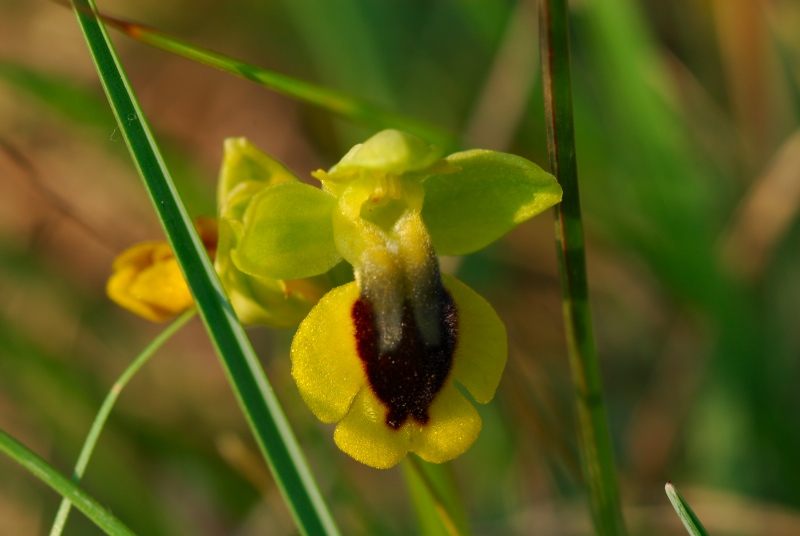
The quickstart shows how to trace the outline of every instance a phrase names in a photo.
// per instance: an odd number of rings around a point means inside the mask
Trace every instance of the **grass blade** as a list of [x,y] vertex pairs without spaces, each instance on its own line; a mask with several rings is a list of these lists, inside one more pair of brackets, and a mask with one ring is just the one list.
[[346,119],[380,129],[395,128],[415,134],[430,142],[442,146],[448,153],[460,145],[454,134],[444,129],[426,122],[393,112],[345,93],[333,90],[251,64],[198,46],[150,27],[102,14],[100,16],[104,22],[136,40],[153,47],[203,64],[256,83],[277,92],[336,114]]
[[37,455],[0,429],[0,451],[10,457],[47,485],[67,499],[99,527],[111,536],[133,536],[133,532],[114,516],[97,503],[93,498]]
[[563,200],[556,208],[556,232],[564,318],[566,330],[568,352],[575,390],[578,421],[578,439],[584,478],[589,489],[592,514],[596,532],[604,536],[624,535],[626,531],[621,508],[610,436],[602,392],[602,384],[595,345],[588,290],[583,227],[581,216],[573,122],[568,36],[568,14],[565,0],[540,0],[541,48],[543,80],[549,154],[551,170],[563,188]]
[[67,118],[76,123],[98,127],[106,128],[110,119],[110,115],[107,105],[67,78],[44,74],[21,63],[0,59],[0,79],[22,92],[29,97],[33,97],[38,101],[59,112]]
[[408,456],[403,462],[403,469],[412,502],[420,524],[420,533],[426,536],[465,536],[469,533],[465,515],[450,472],[450,467],[446,464],[428,464],[412,456]]
[[[86,438],[73,472],[73,481],[79,482],[83,475],[107,419],[119,395],[128,382],[166,341],[195,316],[196,311],[192,309],[182,315],[171,324],[150,343],[125,370],[112,387],[102,404]],[[60,536],[68,518],[72,503],[68,498],[64,496],[51,529],[50,536]]]
[[666,493],[673,507],[683,523],[689,534],[693,536],[708,536],[708,533],[687,503],[671,482],[668,482],[665,486]]
[[319,491],[285,416],[242,327],[239,323],[165,166],[103,25],[97,15],[93,0],[74,0],[75,12],[120,129],[155,207],[169,242],[182,269],[205,325],[219,356],[238,401],[280,489],[301,532],[305,534],[338,534],[338,530]]

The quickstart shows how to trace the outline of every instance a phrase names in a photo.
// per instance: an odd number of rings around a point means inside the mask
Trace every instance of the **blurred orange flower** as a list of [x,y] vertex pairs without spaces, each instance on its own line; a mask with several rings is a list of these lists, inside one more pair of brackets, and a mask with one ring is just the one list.
[[[161,322],[169,319],[193,306],[194,302],[181,270],[167,241],[151,241],[134,245],[123,252],[115,259],[112,274],[108,281],[106,289],[108,296],[120,306],[151,321]],[[217,220],[213,218],[197,218],[195,224],[201,239],[211,257],[215,255],[217,244]]]

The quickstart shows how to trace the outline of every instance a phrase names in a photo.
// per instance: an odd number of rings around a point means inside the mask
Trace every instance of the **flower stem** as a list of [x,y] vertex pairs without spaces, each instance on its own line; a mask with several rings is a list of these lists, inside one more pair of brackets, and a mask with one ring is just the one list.
[[[195,316],[196,310],[192,308],[180,316],[153,340],[134,360],[124,371],[111,388],[100,408],[85,440],[73,473],[72,480],[77,483],[82,478],[100,434],[119,395],[129,381],[164,343],[168,340],[182,327]],[[62,500],[49,536],[60,536],[68,518],[72,504],[66,495]]]
[[627,534],[621,508],[610,436],[602,392],[602,384],[595,345],[588,290],[583,228],[581,217],[574,135],[568,37],[568,14],[565,0],[540,0],[540,33],[544,97],[551,171],[555,175],[563,190],[563,200],[556,208],[556,234],[564,316],[569,358],[575,389],[578,424],[578,439],[584,478],[589,489],[592,514],[596,533],[606,536]]

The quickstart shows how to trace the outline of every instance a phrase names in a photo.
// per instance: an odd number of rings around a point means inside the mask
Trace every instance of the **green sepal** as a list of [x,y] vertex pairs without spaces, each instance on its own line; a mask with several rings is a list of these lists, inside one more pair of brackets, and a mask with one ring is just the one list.
[[561,188],[554,177],[535,164],[519,156],[486,150],[470,150],[449,155],[444,161],[459,169],[454,172],[430,175],[423,183],[425,194],[422,216],[429,231],[436,252],[441,255],[464,255],[486,247],[517,225],[561,201]]
[[321,181],[325,187],[337,196],[341,195],[350,181],[366,174],[376,177],[390,175],[397,176],[412,172],[418,172],[432,166],[441,159],[442,152],[440,148],[429,145],[421,138],[398,130],[388,129],[379,132],[361,144],[355,146],[333,167],[327,172],[321,170],[311,174]]
[[265,189],[252,199],[244,215],[242,237],[237,249],[231,252],[232,260],[241,271],[251,275],[276,279],[299,279],[322,274],[337,264],[342,259],[334,243],[332,213],[338,201],[329,193],[306,184],[294,182],[284,182]]
[[408,133],[392,129],[388,129],[377,133],[366,141],[353,147],[340,161],[335,167],[336,171],[344,172],[354,169],[363,169],[394,174],[400,174],[425,168],[436,162],[441,157],[441,150],[434,146],[430,146],[420,138]]
[[281,163],[263,152],[245,138],[229,138],[224,141],[224,153],[218,188],[219,224],[219,238],[216,255],[215,268],[241,321],[245,324],[262,324],[274,327],[295,327],[331,285],[326,276],[300,281],[286,281],[242,272],[233,261],[245,230],[244,219],[248,207],[257,196],[266,189],[280,183],[303,184],[299,179]]
[[232,255],[236,250],[242,234],[241,222],[222,217],[219,221],[219,237],[215,268],[239,319],[245,325],[261,324],[271,327],[287,328],[297,326],[320,298],[332,285],[326,274],[305,280],[291,280],[287,281],[250,275],[239,270],[232,260]]
[[227,138],[224,142],[224,149],[223,160],[218,183],[217,201],[220,216],[241,220],[248,201],[262,189],[283,182],[301,182],[297,176],[280,162],[271,157],[262,151],[245,138]]

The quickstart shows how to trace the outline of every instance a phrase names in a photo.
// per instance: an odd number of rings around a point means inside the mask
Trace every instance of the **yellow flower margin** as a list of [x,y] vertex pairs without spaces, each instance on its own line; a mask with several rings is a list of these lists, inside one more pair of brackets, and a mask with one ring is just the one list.
[[423,425],[409,417],[397,431],[385,426],[386,408],[371,389],[356,347],[355,329],[351,315],[352,307],[359,296],[359,285],[354,282],[334,289],[321,300],[300,326],[292,345],[293,375],[305,402],[320,420],[327,423],[338,422],[334,435],[335,442],[341,450],[364,464],[377,468],[389,468],[396,464],[409,452],[414,452],[426,461],[440,463],[453,459],[466,451],[476,439],[481,428],[481,419],[472,404],[460,393],[454,382],[462,384],[477,402],[486,403],[493,398],[506,362],[507,342],[505,327],[489,304],[460,281],[445,274],[442,278],[457,307],[459,336],[449,376],[429,408],[429,422]]

